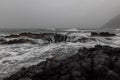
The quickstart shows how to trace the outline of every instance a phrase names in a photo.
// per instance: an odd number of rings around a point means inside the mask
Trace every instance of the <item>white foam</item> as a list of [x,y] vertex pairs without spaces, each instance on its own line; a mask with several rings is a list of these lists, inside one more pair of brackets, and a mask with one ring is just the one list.
[[[47,58],[53,57],[52,56],[52,54],[58,54],[59,56],[59,58],[61,58],[72,55],[76,53],[77,49],[84,47],[91,48],[89,47],[94,47],[96,45],[108,45],[113,46],[115,47],[119,45],[117,45],[120,41],[120,37],[111,37],[111,42],[109,42],[103,37],[104,38],[98,37],[100,38],[96,37],[96,41],[92,41],[92,40],[85,43],[78,42],[74,43],[70,42],[65,42],[57,43],[46,45],[39,45],[44,43],[44,41],[40,39],[31,39],[39,43],[41,44],[38,44],[22,44],[6,45],[0,45],[0,77],[3,76],[8,76],[6,75],[10,74],[23,67],[26,67],[37,64],[42,61],[43,61]],[[77,38],[84,37],[89,38],[90,33],[72,33],[67,36],[75,36]],[[9,38],[8,40],[10,40]],[[113,43],[115,44],[112,44]]]
[[85,33],[77,32],[75,33],[71,33],[67,36],[71,36],[80,37],[86,37],[90,36],[90,33]]

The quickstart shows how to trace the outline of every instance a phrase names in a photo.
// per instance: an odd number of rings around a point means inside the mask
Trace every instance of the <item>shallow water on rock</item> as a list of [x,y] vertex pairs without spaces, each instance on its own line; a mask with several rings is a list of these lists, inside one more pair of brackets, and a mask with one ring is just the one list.
[[[56,59],[64,59],[77,53],[77,52],[79,48],[88,47],[86,48],[94,47],[96,45],[108,45],[114,47],[119,47],[120,45],[117,43],[120,41],[120,37],[119,36],[111,37],[107,37],[107,40],[106,37],[91,37],[94,38],[89,40],[90,36],[90,33],[71,33],[67,36],[69,36],[73,39],[79,40],[80,39],[83,37],[89,38],[88,39],[88,41],[84,42],[78,42],[80,41],[74,42],[62,42],[56,43],[44,44],[32,44],[28,43],[20,44],[2,45],[0,45],[0,78],[1,80],[5,77],[10,75],[14,73],[23,67],[27,67],[38,64],[39,63],[42,61],[46,60],[46,58],[50,58],[51,57],[56,56]],[[43,40],[37,39],[31,39],[37,41],[39,42],[37,43],[44,43]],[[8,37],[7,40],[10,40]],[[71,41],[75,41],[75,40],[71,40]]]

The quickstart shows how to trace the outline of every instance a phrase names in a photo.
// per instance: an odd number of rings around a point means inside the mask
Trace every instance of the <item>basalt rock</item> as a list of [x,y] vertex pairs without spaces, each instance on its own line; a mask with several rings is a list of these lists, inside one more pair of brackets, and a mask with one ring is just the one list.
[[62,42],[66,42],[69,37],[66,35],[59,34],[55,33],[55,34],[46,35],[45,38],[47,40],[50,42],[55,43]]
[[17,38],[21,36],[18,35],[12,34],[8,36],[5,36],[5,38]]
[[100,36],[105,37],[116,36],[114,33],[104,32],[96,33],[98,32],[93,32],[92,31],[91,36]]
[[27,68],[23,68],[19,71],[11,76],[3,80],[120,80],[120,48],[114,48],[107,46],[102,46],[98,45],[93,48],[88,49],[88,48],[79,49],[78,54],[72,56],[63,60],[47,59],[47,60],[42,62],[37,65],[32,66]]
[[6,41],[4,39],[0,39],[0,42]]
[[30,33],[21,33],[17,35],[12,35],[14,34],[7,36],[4,37],[7,38],[14,38],[23,37],[24,36],[25,37],[37,39],[42,39],[47,41],[51,43],[55,43],[60,42],[67,41],[68,37],[69,36],[61,34],[55,33],[42,33],[38,34]]
[[30,43],[35,44],[35,42],[31,40],[27,39],[13,39],[15,40],[4,41],[0,43],[3,44],[12,44],[25,43]]
[[22,37],[25,36],[23,37],[36,38],[41,38],[45,36],[45,34],[44,33],[38,34],[28,33],[30,32],[26,33],[27,32],[23,33],[17,34],[12,34],[8,36],[5,36],[5,38],[15,38]]

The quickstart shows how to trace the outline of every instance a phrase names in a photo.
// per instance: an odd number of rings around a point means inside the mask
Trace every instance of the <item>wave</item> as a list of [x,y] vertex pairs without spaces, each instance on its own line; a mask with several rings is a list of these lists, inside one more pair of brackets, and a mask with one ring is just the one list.
[[[88,48],[94,47],[96,45],[106,45],[114,47],[120,47],[120,45],[116,42],[119,41],[120,41],[120,40],[119,36],[111,36],[107,37],[99,36],[91,36],[91,33],[87,32],[67,32],[66,34],[54,33],[43,33],[39,34],[31,33],[23,33],[11,35],[7,35],[1,38],[4,39],[6,41],[6,45],[5,43],[1,45],[0,43],[0,78],[1,79],[2,79],[7,76],[9,76],[14,73],[18,70],[22,68],[23,67],[27,67],[38,64],[39,63],[42,61],[44,61],[48,58],[55,56],[57,60],[65,59],[73,55],[77,54],[78,51],[81,47],[81,49],[85,47]],[[35,43],[36,44],[32,44],[32,43],[28,41],[26,43],[26,40],[34,41]],[[21,43],[17,44],[15,40],[16,40]],[[22,39],[24,39],[23,42],[19,41]],[[12,44],[8,44],[8,42],[10,43]],[[10,42],[11,40],[12,42],[12,43]]]

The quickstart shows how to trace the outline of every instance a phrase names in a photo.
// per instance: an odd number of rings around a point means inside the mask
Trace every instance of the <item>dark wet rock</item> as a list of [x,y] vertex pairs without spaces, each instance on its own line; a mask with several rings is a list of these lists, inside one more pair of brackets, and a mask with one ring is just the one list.
[[43,33],[39,34],[35,34],[31,33],[27,32],[29,33],[26,32],[24,33],[16,34],[12,34],[8,36],[5,36],[5,38],[16,38],[26,36],[24,37],[35,38],[40,38],[44,37],[44,34]]
[[120,48],[114,48],[107,46],[102,46],[98,45],[93,48],[88,49],[88,48],[79,49],[78,53],[74,55],[63,60],[57,60],[54,58],[47,59],[47,60],[42,62],[37,65],[32,66],[27,68],[22,68],[21,70],[16,73],[5,79],[3,80],[120,80]]
[[18,35],[12,34],[8,36],[5,36],[5,38],[17,38],[21,36]]
[[49,34],[45,36],[45,39],[49,41],[50,42],[55,43],[62,42],[66,42],[69,37],[66,35],[54,33],[50,34]]
[[95,32],[91,32],[91,36],[100,36],[105,37],[116,36],[116,34],[107,32],[101,32],[99,33]]
[[113,40],[110,38],[106,38],[106,40]]
[[35,44],[35,42],[31,40],[27,39],[13,39],[15,40],[4,41],[0,43],[3,44],[12,44],[25,43],[30,43]]
[[[91,41],[97,41],[95,40],[97,39],[93,38],[88,37],[90,38],[86,37],[75,36],[71,36],[68,34],[53,33],[40,33],[38,34],[26,32],[24,33],[16,34],[12,34],[8,36],[5,36],[5,38],[20,38],[18,37],[23,38],[21,37],[25,38],[24,37],[28,38],[37,39],[43,39],[41,40],[45,41],[46,44],[52,43],[67,42],[80,42],[85,43]],[[108,37],[115,36],[115,34],[110,33],[106,32],[102,32],[98,33],[97,32],[93,32],[92,31],[91,36],[97,36]],[[105,39],[109,40],[111,39],[107,38]],[[18,43],[20,43],[19,41]]]
[[4,39],[0,39],[0,42],[6,41]]
[[3,41],[4,42],[6,41],[4,39],[0,39],[0,45]]
[[4,37],[7,38],[12,38],[25,37],[37,39],[42,39],[48,41],[50,43],[55,43],[60,42],[67,41],[68,37],[69,36],[61,34],[55,33],[42,33],[38,34],[30,33],[19,33],[21,34],[14,35],[14,34],[7,36]]
[[[31,33],[27,32],[29,33],[25,33],[15,34],[17,35],[13,34],[8,36],[5,36],[5,38],[19,38],[19,37],[23,38],[21,37],[25,38],[23,37],[37,39],[41,39],[46,42],[46,44],[52,43],[67,42],[74,42],[72,43],[77,42],[79,42],[84,43],[92,41],[96,41],[96,39],[94,38],[83,37],[85,36],[82,37],[78,36],[71,36],[68,34],[53,33],[43,33],[37,34]],[[101,33],[91,33],[91,36],[113,36],[114,34],[109,33],[105,32]]]

